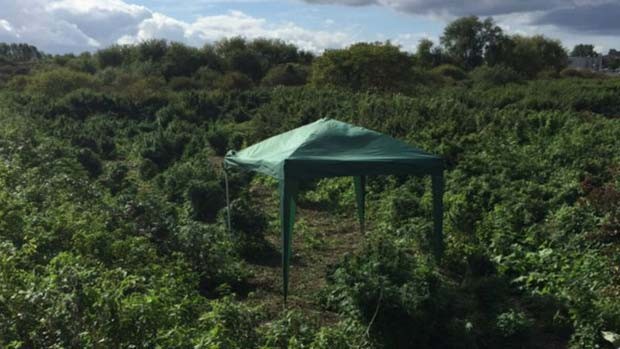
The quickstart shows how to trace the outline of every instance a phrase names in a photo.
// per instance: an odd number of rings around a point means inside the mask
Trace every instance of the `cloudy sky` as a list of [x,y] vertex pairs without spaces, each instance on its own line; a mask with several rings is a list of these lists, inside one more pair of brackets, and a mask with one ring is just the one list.
[[411,52],[422,37],[437,41],[446,23],[459,16],[467,15],[492,16],[507,32],[530,35],[541,34],[560,39],[568,49],[577,43],[592,43],[601,51],[607,52],[609,48],[620,48],[620,0],[480,0],[476,1],[454,0],[285,0],[279,1],[259,0],[0,0],[0,42],[28,42],[49,53],[78,52],[97,49],[115,43],[133,43],[152,38],[164,38],[199,46],[225,37],[239,35],[251,38],[259,37],[278,38],[295,44],[305,49],[319,52],[327,48],[339,48],[358,41],[379,41],[392,40]]

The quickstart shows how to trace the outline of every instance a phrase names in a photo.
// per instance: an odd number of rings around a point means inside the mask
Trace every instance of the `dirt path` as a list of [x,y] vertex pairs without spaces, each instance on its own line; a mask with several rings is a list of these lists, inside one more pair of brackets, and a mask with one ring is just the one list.
[[[297,207],[296,221],[293,237],[293,247],[290,274],[289,294],[287,308],[299,310],[318,319],[321,324],[331,323],[338,320],[338,315],[322,309],[318,295],[327,282],[326,278],[329,268],[337,263],[347,253],[355,251],[363,239],[359,231],[359,227],[354,213],[348,214],[339,214],[324,210],[319,210]],[[267,239],[272,245],[277,254],[272,259],[258,263],[248,263],[254,276],[249,280],[254,289],[253,293],[248,296],[247,301],[251,304],[262,305],[270,313],[277,313],[283,309],[281,256],[281,244],[279,226],[274,226],[267,235]],[[262,188],[254,188],[253,192],[264,205],[264,209],[274,218],[278,215],[278,203],[268,189]]]

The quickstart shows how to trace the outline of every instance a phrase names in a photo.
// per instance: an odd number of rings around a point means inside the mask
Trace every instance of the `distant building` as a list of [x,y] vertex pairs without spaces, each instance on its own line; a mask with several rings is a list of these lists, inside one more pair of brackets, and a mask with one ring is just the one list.
[[583,57],[573,56],[569,57],[569,67],[579,69],[587,69],[595,71],[600,71],[603,67],[603,57],[600,55],[593,57]]

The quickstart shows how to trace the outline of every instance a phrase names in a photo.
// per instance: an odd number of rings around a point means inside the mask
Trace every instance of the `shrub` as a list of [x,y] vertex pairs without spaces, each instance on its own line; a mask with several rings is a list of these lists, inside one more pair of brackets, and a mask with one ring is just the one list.
[[182,156],[185,145],[187,141],[187,135],[181,132],[174,132],[159,131],[144,136],[143,144],[140,145],[140,155],[144,158],[148,159],[155,163],[159,169],[164,169],[170,166],[175,161]]
[[255,348],[259,340],[258,334],[256,329],[259,325],[262,318],[260,310],[256,308],[251,308],[241,303],[237,302],[228,297],[210,302],[211,310],[200,317],[200,324],[207,330],[193,343],[195,348]]
[[158,165],[153,161],[151,159],[145,158],[147,159],[142,159],[139,166],[139,173],[142,179],[148,180],[149,179],[153,178],[159,171]]
[[241,197],[232,201],[230,205],[230,210],[231,228],[236,239],[239,251],[243,257],[256,261],[266,257],[271,253],[271,246],[265,238],[265,234],[268,227],[268,217],[260,206],[256,203],[252,201],[250,195],[246,194]]
[[83,148],[78,152],[77,157],[78,160],[87,171],[91,177],[98,177],[102,172],[102,164],[99,158],[94,152],[87,148]]
[[560,74],[555,70],[551,69],[547,69],[538,73],[536,76],[537,79],[547,80],[552,79],[556,79],[560,77]]
[[117,67],[122,65],[124,61],[125,55],[121,46],[114,45],[107,48],[99,50],[95,53],[95,58],[97,61],[100,68],[103,69],[110,67]]
[[228,72],[226,73],[218,79],[216,86],[221,89],[227,91],[241,91],[250,89],[253,85],[253,80],[246,75],[242,73],[233,71],[234,72]]
[[359,91],[372,90],[397,92],[407,88],[412,82],[411,70],[413,66],[413,59],[406,53],[401,51],[399,47],[388,43],[357,43],[345,49],[328,50],[314,60],[312,67],[312,81],[315,86],[331,85]]
[[438,293],[439,282],[433,270],[418,256],[413,254],[408,250],[404,241],[396,241],[388,234],[379,234],[369,240],[360,253],[354,256],[346,256],[329,277],[331,285],[325,298],[328,306],[335,307],[338,311],[359,316],[366,321],[370,321],[376,316],[373,323],[373,332],[388,347],[406,347],[413,342],[420,348],[431,348],[435,331],[441,331],[440,326],[447,314],[441,314],[440,307],[443,298]]
[[191,206],[191,215],[193,219],[205,222],[213,222],[216,217],[218,212],[225,204],[224,192],[219,182],[215,181],[209,181],[205,182],[196,180],[191,183],[188,187],[186,196]]
[[218,156],[224,156],[229,148],[229,133],[224,128],[215,126],[211,128],[211,129],[207,134],[207,139],[210,145]]
[[26,87],[26,92],[35,93],[39,93],[47,97],[53,98],[57,98],[75,90],[82,88],[94,88],[97,86],[97,82],[92,75],[86,73],[80,72],[65,68],[59,68],[40,72],[29,77]]
[[192,90],[201,88],[200,84],[193,79],[188,77],[182,76],[176,76],[171,78],[168,84],[173,91]]
[[465,80],[467,76],[466,72],[462,69],[456,66],[449,64],[444,64],[439,66],[432,69],[431,72],[440,76],[452,79],[456,81]]
[[187,221],[177,228],[170,247],[175,251],[182,252],[186,259],[191,265],[194,271],[198,273],[200,280],[199,289],[209,297],[217,296],[220,290],[231,287],[240,288],[249,275],[242,261],[236,252],[234,243],[228,231],[221,225],[205,224],[194,221]]
[[93,60],[89,55],[85,55],[72,59],[67,62],[66,67],[67,67],[76,71],[91,74],[96,74],[97,68]]
[[178,95],[179,99],[179,108],[183,108],[184,114],[193,116],[189,121],[215,120],[221,116],[223,106],[221,104],[221,95],[216,92],[210,92],[193,90],[195,91],[186,91],[182,92]]
[[60,114],[64,114],[68,116],[83,119],[90,115],[97,113],[113,113],[123,110],[117,105],[117,101],[111,98],[106,94],[96,92],[90,89],[81,88],[67,94],[58,100],[48,114],[51,116],[56,116]]
[[588,69],[564,68],[566,69],[561,70],[559,75],[564,78],[584,78],[588,79],[597,78],[601,78],[605,76],[601,74],[599,74]]
[[215,88],[218,82],[222,77],[222,73],[209,67],[205,66],[198,69],[192,77],[199,83],[201,87],[208,89]]
[[262,329],[262,333],[265,347],[281,349],[296,348],[303,348],[309,346],[312,341],[316,325],[310,322],[298,311],[286,311],[281,314],[280,318],[268,324]]
[[511,68],[504,66],[500,65],[492,66],[483,65],[483,66],[478,67],[471,72],[471,77],[474,81],[483,85],[504,85],[510,83],[518,82],[523,79],[520,74]]
[[501,335],[507,338],[512,338],[525,337],[531,329],[533,324],[531,320],[522,312],[513,310],[502,313],[497,316],[496,324],[497,328]]
[[216,176],[215,172],[209,161],[204,154],[200,154],[187,161],[179,161],[170,167],[157,178],[158,186],[166,193],[167,199],[178,203],[182,201],[189,185],[196,179],[205,180],[215,180]]
[[104,182],[113,194],[114,194],[121,190],[126,184],[126,177],[129,171],[129,169],[127,165],[123,163],[114,163],[109,169],[107,177]]
[[309,68],[300,64],[288,63],[272,67],[267,73],[261,82],[262,85],[271,87],[280,85],[289,86],[303,85],[307,82]]

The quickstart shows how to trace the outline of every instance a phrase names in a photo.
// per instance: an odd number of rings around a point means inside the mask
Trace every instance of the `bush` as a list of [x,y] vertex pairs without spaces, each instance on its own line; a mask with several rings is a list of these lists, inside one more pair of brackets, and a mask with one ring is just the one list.
[[201,88],[200,84],[193,79],[189,77],[181,76],[176,76],[171,78],[168,84],[170,88],[174,91],[192,90]]
[[102,164],[99,158],[94,152],[87,148],[83,148],[78,152],[77,157],[78,160],[87,171],[91,177],[98,177],[102,172]]
[[360,253],[354,256],[346,256],[329,277],[331,285],[325,298],[327,305],[341,312],[360,317],[366,321],[371,321],[377,312],[373,325],[373,332],[388,347],[406,347],[413,342],[420,348],[433,348],[434,334],[441,333],[441,326],[447,319],[441,311],[442,298],[439,292],[439,280],[434,272],[421,257],[413,254],[406,248],[407,244],[402,240],[395,241],[389,234],[372,236]]
[[225,205],[225,201],[224,192],[219,182],[215,181],[210,181],[204,182],[196,180],[189,184],[187,191],[186,196],[191,206],[191,215],[193,219],[205,222],[213,222],[217,216],[218,211]]
[[211,147],[215,152],[219,156],[224,156],[229,148],[229,133],[224,128],[215,126],[211,128],[211,129],[207,134],[207,139]]
[[504,66],[500,65],[492,66],[483,65],[483,66],[478,67],[471,72],[471,76],[472,80],[483,85],[489,85],[493,86],[500,85],[504,85],[509,83],[513,83],[522,81],[523,79],[521,75],[511,68]]
[[81,88],[66,94],[56,102],[48,114],[51,117],[63,114],[72,117],[83,119],[93,114],[100,113],[113,113],[122,111],[122,107],[117,105],[117,101],[111,98],[106,94],[96,92],[90,89]]
[[270,348],[284,349],[293,348],[303,348],[309,346],[313,339],[313,335],[315,330],[315,325],[311,323],[298,311],[286,311],[281,314],[280,318],[270,323],[264,327],[262,332],[265,347]]
[[184,222],[176,231],[169,248],[182,253],[200,278],[200,285],[197,285],[202,293],[210,297],[216,296],[228,288],[240,289],[249,275],[244,264],[236,252],[234,243],[228,231],[221,225],[204,224],[196,221]]
[[40,72],[27,78],[27,83],[25,88],[26,92],[42,94],[47,97],[53,98],[57,98],[75,90],[82,88],[94,88],[98,86],[97,82],[92,75],[86,73],[80,72],[65,68],[59,68]]
[[160,131],[145,135],[143,142],[140,146],[140,153],[141,157],[150,160],[160,169],[168,168],[171,164],[182,156],[185,144],[187,143],[187,134],[182,132],[166,131]]
[[465,80],[467,76],[466,72],[462,69],[456,66],[449,64],[444,64],[439,66],[432,69],[431,72],[440,76],[452,79],[456,81]]
[[129,171],[129,169],[127,165],[123,163],[114,163],[109,169],[107,177],[104,182],[108,188],[110,188],[111,193],[115,194],[126,186],[126,177]]
[[222,73],[209,67],[204,66],[198,69],[192,77],[199,83],[202,88],[208,89],[215,88],[222,76]]
[[95,53],[95,58],[100,68],[103,69],[110,67],[118,67],[122,65],[125,58],[125,54],[122,47],[117,45],[100,50]]
[[210,302],[211,310],[200,317],[200,323],[205,329],[204,333],[193,343],[195,348],[255,348],[259,341],[259,337],[256,329],[259,325],[262,318],[260,310],[256,308],[250,308],[242,303],[236,302],[229,297]]
[[531,320],[522,312],[513,310],[502,313],[497,316],[496,325],[498,330],[502,336],[513,339],[526,337],[531,329],[533,324]]
[[304,85],[308,78],[308,67],[298,64],[288,63],[286,64],[278,65],[269,70],[261,82],[261,85],[271,87],[280,85],[285,86],[289,86]]
[[564,68],[566,69],[561,70],[559,75],[563,78],[584,78],[588,79],[597,78],[603,78],[604,76],[605,75],[599,74],[588,69]]
[[233,71],[234,72],[228,72],[226,73],[218,79],[216,86],[221,89],[227,91],[241,91],[250,89],[253,85],[253,80],[246,75],[242,73]]
[[257,203],[253,202],[250,195],[246,194],[230,202],[230,211],[231,227],[237,242],[238,249],[243,257],[250,259],[254,261],[259,261],[273,252],[270,244],[265,238],[265,234],[268,227],[268,218],[264,211]]
[[345,49],[328,50],[314,60],[312,67],[312,83],[317,86],[330,85],[359,91],[374,90],[389,92],[405,91],[413,81],[411,73],[413,66],[412,57],[387,41],[386,43],[357,43]]

